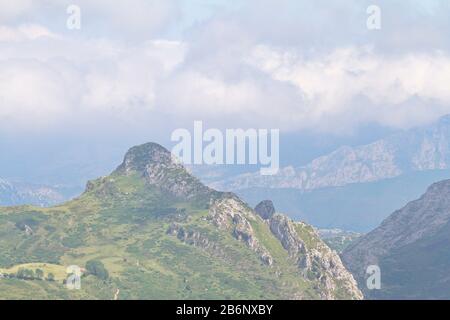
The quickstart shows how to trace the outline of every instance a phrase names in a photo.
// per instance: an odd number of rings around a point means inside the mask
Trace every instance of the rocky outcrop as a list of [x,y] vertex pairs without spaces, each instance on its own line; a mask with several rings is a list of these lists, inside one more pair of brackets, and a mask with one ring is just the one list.
[[128,174],[136,172],[145,172],[150,164],[156,164],[165,165],[165,167],[175,169],[181,169],[182,165],[176,162],[169,151],[160,145],[155,143],[149,143],[133,147],[125,154],[124,159],[121,165],[116,169],[115,173],[119,173]]
[[[318,235],[312,227],[302,222],[294,222],[286,216],[275,212],[273,205],[270,206],[271,202],[266,201],[259,208],[269,209],[262,212],[270,231],[288,253],[290,258],[297,267],[301,276],[308,280],[319,284],[322,299],[335,299],[337,290],[344,290],[347,296],[362,300],[362,294],[352,276],[344,267],[337,253],[333,251],[321,241]],[[276,263],[266,248],[261,245],[250,222],[259,218],[256,214],[238,199],[232,197],[217,200],[211,205],[210,214],[212,223],[219,228],[230,231],[235,238],[246,243],[253,250],[258,253],[264,263],[271,266]]]
[[270,200],[264,200],[257,205],[254,210],[262,219],[266,220],[271,219],[275,212],[275,209],[272,201]]
[[[269,222],[270,230],[277,238],[282,244],[283,248],[287,250],[291,258],[294,258],[302,271],[305,271],[309,269],[311,265],[309,258],[306,254],[307,252],[306,245],[304,241],[300,239],[295,228],[295,223],[285,216],[280,214],[276,214],[278,215],[272,217]],[[306,275],[306,271],[304,274]]]
[[263,263],[269,266],[273,265],[273,259],[268,250],[262,245],[260,243],[254,231],[250,221],[255,219],[256,217],[252,211],[241,201],[237,198],[233,197],[227,197],[213,201],[213,202],[209,210],[210,217],[214,225],[221,229],[230,231],[235,238],[243,242],[254,251],[258,254]]
[[363,298],[361,291],[359,290],[356,282],[351,274],[344,267],[337,253],[332,250],[321,241],[318,235],[313,228],[301,222],[294,222],[284,215],[276,214],[269,220],[270,229],[280,242],[289,255],[296,263],[302,275],[306,278],[313,281],[318,281],[322,287],[321,294],[323,299],[334,299],[336,294],[337,288],[342,286],[349,296],[359,299]]
[[[269,219],[262,220],[255,212],[249,208],[238,198],[232,195],[224,195],[223,197],[211,201],[209,212],[207,220],[220,230],[226,231],[237,240],[242,242],[259,256],[260,260],[268,267],[273,267],[276,275],[279,267],[269,250],[262,244],[252,224],[261,223],[266,225],[274,240],[279,241],[283,249],[287,251],[290,261],[299,271],[299,276],[314,284],[322,299],[335,299],[341,297],[350,297],[354,299],[363,299],[362,295],[352,276],[344,267],[337,253],[333,251],[321,241],[318,235],[312,227],[302,222],[294,222],[284,215],[276,213],[272,214]],[[222,247],[201,232],[177,223],[172,223],[166,233],[174,236],[184,243],[198,247],[224,259],[228,258]],[[301,293],[297,297],[302,298]],[[270,209],[274,210],[273,205]]]
[[202,235],[200,232],[192,230],[188,230],[176,223],[172,223],[167,230],[167,234],[175,236],[180,240],[185,243],[189,244],[206,249],[214,246],[207,236]]
[[215,242],[210,240],[208,236],[201,233],[200,231],[194,230],[184,227],[177,223],[172,223],[167,230],[167,234],[174,236],[179,240],[186,244],[195,246],[205,250],[211,253],[215,256],[226,257],[221,247]]
[[182,164],[165,148],[155,143],[148,143],[143,145],[134,147],[129,150],[125,156],[122,164],[116,169],[115,174],[121,174],[125,175],[134,174],[138,172],[142,174],[148,184],[157,186],[173,195],[177,197],[190,198],[197,196],[213,193],[213,190],[205,186],[196,178],[189,174]]

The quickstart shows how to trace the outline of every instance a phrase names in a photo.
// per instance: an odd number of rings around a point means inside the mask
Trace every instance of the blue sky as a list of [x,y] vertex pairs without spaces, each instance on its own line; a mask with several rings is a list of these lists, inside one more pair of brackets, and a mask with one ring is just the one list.
[[[0,176],[46,176],[54,168],[74,167],[75,158],[79,164],[95,162],[94,167],[112,167],[128,146],[148,141],[156,141],[168,145],[171,131],[181,127],[191,128],[194,120],[203,120],[207,127],[230,128],[280,128],[284,137],[284,144],[297,146],[299,153],[287,152],[282,163],[301,162],[343,143],[352,144],[366,142],[387,132],[426,124],[450,112],[450,36],[450,5],[448,1],[386,0],[318,0],[314,1],[280,0],[215,1],[187,0],[72,1],[58,0],[0,0],[0,147],[3,151]],[[73,3],[81,8],[81,30],[66,29],[67,6]],[[368,30],[366,8],[374,3],[381,8],[381,30]],[[100,170],[88,169],[86,175],[96,175]]]

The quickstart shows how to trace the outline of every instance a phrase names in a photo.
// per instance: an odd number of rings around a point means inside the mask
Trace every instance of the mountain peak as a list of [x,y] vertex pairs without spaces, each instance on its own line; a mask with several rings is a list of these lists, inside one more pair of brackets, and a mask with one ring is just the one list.
[[167,149],[160,145],[156,143],[150,142],[130,148],[126,154],[122,163],[116,170],[116,173],[124,173],[126,174],[132,171],[141,172],[145,172],[149,165],[164,165],[174,167],[181,168],[181,164],[177,163],[171,153]]
[[191,175],[179,161],[164,147],[156,143],[151,142],[133,147],[127,152],[122,163],[113,173],[113,175],[130,176],[137,174],[141,176],[148,185],[156,186],[178,197],[191,198],[197,196],[208,195],[215,191],[203,185],[198,179]]

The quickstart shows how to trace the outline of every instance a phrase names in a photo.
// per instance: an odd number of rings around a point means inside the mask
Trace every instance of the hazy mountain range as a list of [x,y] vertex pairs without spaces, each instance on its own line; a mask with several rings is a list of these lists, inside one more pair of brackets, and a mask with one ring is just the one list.
[[245,200],[254,205],[262,198],[271,198],[276,207],[297,219],[301,219],[321,228],[337,228],[362,232],[369,231],[381,222],[392,211],[422,194],[431,183],[450,177],[450,115],[429,126],[399,132],[369,144],[355,147],[344,146],[326,155],[320,157],[301,167],[286,167],[281,169],[278,175],[270,176],[261,176],[259,172],[242,174],[213,181],[208,176],[208,185],[221,190],[235,192]]
[[47,206],[59,203],[67,199],[70,195],[64,188],[52,187],[48,186],[14,181],[14,182],[3,179],[0,178],[0,206],[8,206],[28,204],[39,206]]
[[450,169],[450,115],[442,118],[436,123],[427,127],[414,129],[396,134],[363,146],[353,147],[344,146],[329,154],[320,157],[305,166],[295,168],[291,166],[282,168],[278,174],[273,176],[264,176],[257,173],[247,173],[210,184],[221,190],[236,190],[252,188],[290,188],[302,190],[310,190],[328,187],[336,187],[356,183],[372,182],[395,177],[414,171]]

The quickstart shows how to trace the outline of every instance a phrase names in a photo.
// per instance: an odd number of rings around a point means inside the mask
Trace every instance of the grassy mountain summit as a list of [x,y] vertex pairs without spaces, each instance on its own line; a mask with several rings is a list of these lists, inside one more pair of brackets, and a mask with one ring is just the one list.
[[[273,212],[263,218],[233,194],[218,192],[205,186],[185,170],[166,149],[152,142],[129,149],[122,164],[110,175],[88,182],[86,190],[81,196],[62,205],[50,208],[37,208],[29,206],[0,208],[0,298],[53,299],[331,299],[358,299],[363,298],[353,278],[343,266],[338,256],[321,241],[312,227],[302,223],[295,223],[283,215]],[[80,290],[68,290],[63,284],[66,266],[77,265],[86,269],[82,278]]]

